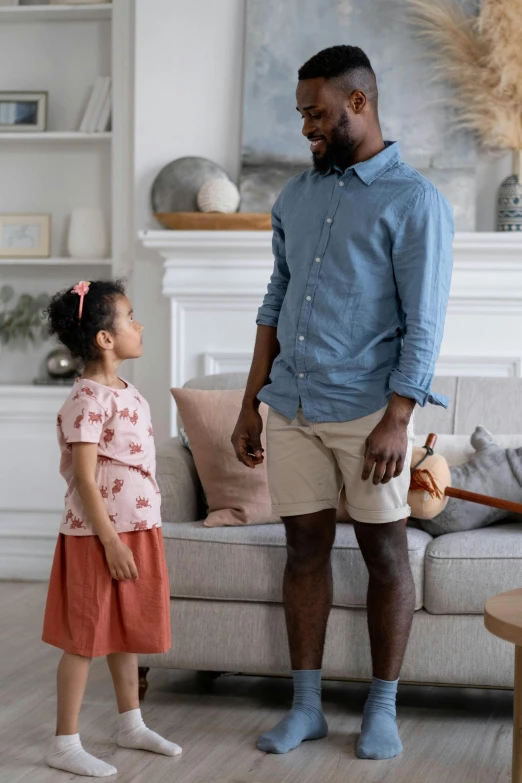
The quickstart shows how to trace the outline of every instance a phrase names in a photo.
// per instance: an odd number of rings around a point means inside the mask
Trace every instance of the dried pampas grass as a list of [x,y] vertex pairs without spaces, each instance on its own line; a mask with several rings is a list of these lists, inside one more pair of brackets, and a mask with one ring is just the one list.
[[483,0],[477,16],[467,16],[458,0],[405,0],[413,12],[413,19],[421,34],[433,47],[436,77],[451,84],[456,91],[450,102],[457,108],[460,125],[475,132],[484,148],[522,150],[522,44],[520,38],[522,27],[522,0]]

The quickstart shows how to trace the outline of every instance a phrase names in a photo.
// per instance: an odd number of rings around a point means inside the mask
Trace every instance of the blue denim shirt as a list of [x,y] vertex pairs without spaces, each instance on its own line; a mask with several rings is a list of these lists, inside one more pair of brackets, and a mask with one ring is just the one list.
[[257,324],[276,327],[281,350],[272,367],[270,381],[257,396],[287,418],[294,418],[300,404],[308,422],[352,420],[372,413],[386,406],[393,392],[415,400],[422,407],[428,402],[447,407],[449,399],[431,392],[431,384],[442,337],[451,279],[452,261],[453,218],[451,205],[430,182],[401,160],[398,143],[386,141],[386,148],[374,157],[342,171],[335,166],[323,174],[310,168],[288,181],[272,209],[274,269],[264,301],[258,312]]

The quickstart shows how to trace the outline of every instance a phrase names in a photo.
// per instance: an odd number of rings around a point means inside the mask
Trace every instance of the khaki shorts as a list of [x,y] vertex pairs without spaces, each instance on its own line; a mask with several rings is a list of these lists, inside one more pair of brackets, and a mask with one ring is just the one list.
[[293,421],[270,408],[267,423],[267,470],[274,515],[284,517],[311,513],[338,506],[340,491],[345,485],[348,513],[353,520],[365,523],[387,523],[407,518],[411,514],[407,499],[409,487],[411,455],[414,440],[413,415],[408,426],[408,447],[404,468],[400,476],[383,485],[374,486],[371,479],[364,483],[361,478],[366,439],[384,415],[385,408],[375,413],[352,421],[342,422],[310,423],[306,421],[301,408]]

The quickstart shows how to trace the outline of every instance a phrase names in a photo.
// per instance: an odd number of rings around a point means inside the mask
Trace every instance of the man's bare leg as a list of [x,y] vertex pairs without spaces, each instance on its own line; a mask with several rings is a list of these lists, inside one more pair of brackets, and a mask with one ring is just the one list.
[[402,751],[402,744],[397,731],[395,705],[398,680],[411,630],[415,601],[415,591],[408,555],[406,525],[404,520],[385,524],[354,523],[355,533],[369,572],[369,583],[367,601],[368,622],[373,668],[373,683],[365,706],[362,731],[357,747],[357,755],[361,758],[383,759],[399,755]]
[[294,704],[287,716],[269,732],[259,738],[257,747],[265,752],[285,753],[301,744],[305,740],[318,739],[326,736],[328,728],[321,708],[321,669],[327,623],[332,603],[332,579],[330,555],[335,537],[335,509],[329,509],[311,514],[284,518],[287,540],[287,559],[283,587],[283,598],[294,681]]

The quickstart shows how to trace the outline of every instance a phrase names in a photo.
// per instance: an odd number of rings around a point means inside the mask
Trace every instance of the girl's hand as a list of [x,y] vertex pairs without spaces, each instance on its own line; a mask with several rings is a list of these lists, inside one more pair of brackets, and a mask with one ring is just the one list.
[[118,537],[105,544],[105,554],[112,578],[121,581],[138,578],[138,573],[131,549]]

